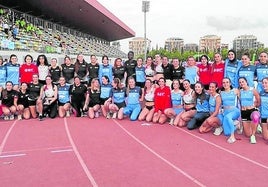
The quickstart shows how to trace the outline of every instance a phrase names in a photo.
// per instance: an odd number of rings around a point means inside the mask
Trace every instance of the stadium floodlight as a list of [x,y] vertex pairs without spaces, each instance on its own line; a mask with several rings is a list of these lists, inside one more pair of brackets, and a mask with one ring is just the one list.
[[146,13],[149,12],[150,2],[151,1],[142,1],[142,12],[144,12],[144,60],[146,60],[147,50],[147,44],[146,29]]

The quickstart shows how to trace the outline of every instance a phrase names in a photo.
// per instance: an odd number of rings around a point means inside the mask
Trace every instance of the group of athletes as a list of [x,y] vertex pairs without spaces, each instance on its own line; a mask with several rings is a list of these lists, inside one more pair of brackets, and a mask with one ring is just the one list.
[[66,56],[62,65],[58,65],[57,58],[52,58],[50,64],[45,55],[39,55],[35,64],[31,55],[26,55],[24,61],[21,65],[17,62],[17,55],[11,55],[8,63],[4,64],[0,61],[0,86],[1,99],[0,112],[5,120],[12,120],[16,117],[20,120],[24,119],[35,118],[42,120],[47,116],[51,118],[60,117],[68,117],[72,114],[77,117],[86,115],[91,119],[101,116],[107,118],[122,119],[128,116],[131,121],[137,120],[162,124],[167,122],[171,125],[182,127],[186,126],[190,130],[198,128],[200,133],[204,133],[212,131],[215,135],[219,135],[223,132],[228,137],[227,142],[232,143],[236,142],[235,132],[244,133],[252,144],[256,143],[256,131],[261,129],[264,140],[268,141],[268,129],[267,125],[268,111],[268,56],[266,52],[260,52],[257,64],[251,64],[249,55],[245,53],[239,61],[236,57],[235,51],[229,49],[228,58],[224,61],[219,53],[215,54],[212,64],[206,55],[201,55],[199,64],[193,56],[188,57],[185,65],[181,65],[178,58],[173,58],[170,63],[168,57],[157,54],[153,57],[149,56],[144,60],[140,58],[134,59],[134,53],[130,50],[127,60],[123,63],[121,58],[116,58],[113,64],[109,63],[109,58],[104,55],[100,64],[95,55],[90,55],[90,63],[86,62],[83,55],[79,54],[73,64],[70,57]]

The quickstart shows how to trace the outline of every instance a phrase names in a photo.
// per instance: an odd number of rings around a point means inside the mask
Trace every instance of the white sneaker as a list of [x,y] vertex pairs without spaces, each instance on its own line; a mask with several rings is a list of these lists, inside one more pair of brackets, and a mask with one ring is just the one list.
[[236,134],[242,134],[243,132],[243,126],[240,126],[240,128],[238,128],[236,132],[238,133]]
[[171,118],[169,124],[170,125],[174,125],[174,120],[175,119]]
[[14,120],[14,115],[10,115],[9,120]]
[[108,112],[106,118],[109,119],[111,118],[111,114],[109,113]]
[[257,127],[257,133],[262,134],[262,128],[260,124],[258,124]]
[[116,119],[117,115],[117,112],[114,112],[112,116],[113,119]]
[[229,137],[227,141],[227,142],[231,144],[235,142],[237,140],[235,138]]
[[240,122],[239,120],[234,120],[234,126],[235,124],[237,134],[242,134],[243,132],[243,127]]
[[257,142],[256,143],[256,139],[255,135],[251,135],[250,138],[250,143],[252,144],[256,144]]
[[222,135],[220,134],[224,131],[223,130],[222,126],[218,127],[217,127],[214,132],[213,134],[217,136]]
[[18,120],[22,120],[22,115],[19,115],[17,116]]
[[8,116],[4,116],[4,120],[7,120],[5,121],[9,120],[9,117]]

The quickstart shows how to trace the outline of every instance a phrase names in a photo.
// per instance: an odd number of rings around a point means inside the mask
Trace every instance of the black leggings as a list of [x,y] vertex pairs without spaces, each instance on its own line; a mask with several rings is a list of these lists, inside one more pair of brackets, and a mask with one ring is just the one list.
[[71,104],[74,109],[75,109],[77,113],[76,117],[81,117],[81,111],[83,111],[84,103],[85,105],[85,100],[72,100]]
[[50,118],[54,118],[56,117],[58,112],[57,107],[57,101],[55,101],[53,102],[48,105],[43,105],[43,114],[48,114]]

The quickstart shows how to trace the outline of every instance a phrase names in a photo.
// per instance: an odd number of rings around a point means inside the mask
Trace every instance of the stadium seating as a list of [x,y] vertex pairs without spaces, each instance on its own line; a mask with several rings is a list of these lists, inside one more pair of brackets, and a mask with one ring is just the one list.
[[[42,53],[53,53],[70,55],[75,55],[81,53],[85,55],[89,55],[93,54],[99,56],[106,55],[110,57],[117,58],[117,57],[126,58],[126,54],[113,46],[110,46],[109,42],[103,40],[92,36],[91,38],[84,37],[80,36],[85,33],[74,32],[78,34],[76,35],[72,34],[53,29],[47,28],[45,29],[40,26],[34,26],[34,23],[30,23],[26,21],[26,24],[24,28],[20,28],[16,39],[13,38],[11,34],[7,35],[5,34],[1,23],[0,30],[0,42],[2,50],[7,50],[32,51]],[[0,15],[1,22],[7,22],[11,26],[14,24],[9,20],[9,16],[4,13]],[[6,11],[3,11],[10,15],[10,10]],[[13,21],[18,24],[21,20],[18,20]],[[30,30],[26,25],[31,25]],[[17,16],[20,14],[16,12]]]

